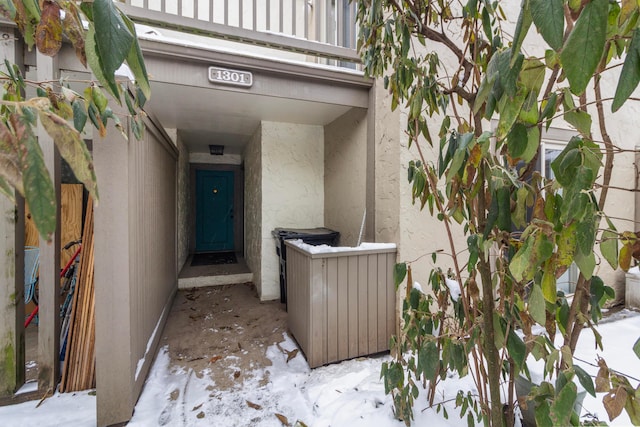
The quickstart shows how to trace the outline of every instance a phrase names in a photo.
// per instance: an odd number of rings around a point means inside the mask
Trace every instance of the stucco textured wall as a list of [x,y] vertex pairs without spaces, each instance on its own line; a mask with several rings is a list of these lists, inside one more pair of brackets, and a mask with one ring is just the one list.
[[254,282],[258,290],[259,295],[262,295],[261,278],[262,258],[261,254],[262,244],[261,234],[262,224],[262,149],[261,138],[262,130],[260,125],[246,146],[244,151],[245,179],[244,199],[245,203],[244,227],[245,231],[245,258],[248,266],[254,276]]
[[[384,87],[383,82],[379,78],[370,94],[374,99],[370,103],[374,109],[374,130],[375,170],[374,174],[375,184],[375,242],[388,242],[401,243],[401,232],[400,223],[401,213],[404,213],[401,204],[405,197],[400,191],[406,184],[401,173],[401,150],[400,141],[403,137],[403,128],[399,110],[391,112],[391,99]],[[398,252],[399,259],[403,259],[403,248],[399,245]]]
[[325,150],[325,176],[324,180],[325,202],[324,210],[325,226],[340,232],[340,246],[356,246],[366,204],[367,144],[367,111],[363,109],[353,109],[324,127]]
[[[416,151],[407,149],[407,139],[402,131],[396,133],[393,142],[381,143],[381,134],[376,131],[377,142],[381,149],[392,151],[394,143],[400,145],[400,161],[396,163],[400,176],[399,187],[400,195],[399,204],[401,214],[400,218],[399,259],[405,261],[411,261],[440,248],[450,252],[442,223],[431,217],[427,211],[420,212],[418,206],[412,205],[409,185],[405,179],[408,160],[419,158]],[[616,155],[612,174],[611,185],[619,188],[609,190],[605,212],[615,218],[613,221],[619,231],[628,230],[635,230],[636,205],[633,193],[622,189],[635,190],[638,174],[633,153],[620,153]],[[615,115],[610,112],[610,100],[605,102],[604,107],[607,123],[607,132],[611,137],[615,145],[623,149],[631,150],[640,144],[640,135],[637,131],[637,123],[632,118],[640,115],[640,108],[636,103],[628,102]],[[596,256],[599,260],[595,273],[601,276],[605,282],[616,289],[617,301],[622,301],[623,295],[624,274],[620,269],[614,271],[600,255],[596,246]],[[531,56],[544,57],[544,44],[535,30],[531,29],[525,42],[524,49]],[[426,256],[412,265],[414,281],[425,282],[433,265],[430,257]],[[620,67],[614,67],[601,81],[603,96],[607,98],[613,95]],[[508,18],[502,25],[513,27],[518,16],[519,2],[504,2],[502,6]],[[458,60],[444,51],[441,46],[431,43],[428,47],[437,51],[444,66],[451,70],[456,69],[458,65]],[[382,170],[394,172],[393,161],[382,163],[386,159],[376,153],[376,177],[384,176]],[[588,108],[595,122],[592,127],[594,141],[601,141],[602,137],[597,121],[596,108],[593,104]],[[385,114],[384,102],[390,97],[386,94],[378,92],[382,100],[376,101],[376,115]],[[465,238],[460,227],[455,227],[455,242],[459,249],[465,247]],[[443,254],[438,257],[438,266],[446,270],[451,264],[450,257]],[[562,129],[571,129],[570,125],[558,118],[553,121],[552,127]],[[433,135],[440,125],[440,118],[434,117],[430,122]],[[427,150],[427,159],[433,162],[437,161],[436,150]],[[406,115],[403,111],[399,121],[400,129],[404,129],[406,122]],[[587,91],[587,101],[592,102],[595,97],[590,87]],[[381,227],[382,221],[376,221],[376,235],[382,234]],[[491,130],[491,123],[484,122],[484,130]],[[387,214],[377,209],[376,216],[383,216]],[[388,184],[376,182],[377,189]],[[559,86],[564,87],[569,84],[564,80]],[[377,198],[385,192],[376,191]],[[464,116],[465,112],[458,107],[460,114]],[[640,96],[639,89],[632,96]],[[416,43],[416,48],[427,50]],[[380,126],[376,117],[376,129]],[[429,146],[423,141],[422,148]],[[461,35],[449,34],[454,38]]]
[[279,264],[275,249],[275,242],[271,232],[275,227],[308,228],[324,226],[324,130],[322,126],[317,126],[268,122],[264,121],[261,126],[262,152],[262,227],[261,231],[262,247],[261,255],[262,263],[260,278],[260,296],[262,300],[278,299],[280,295],[279,286]]

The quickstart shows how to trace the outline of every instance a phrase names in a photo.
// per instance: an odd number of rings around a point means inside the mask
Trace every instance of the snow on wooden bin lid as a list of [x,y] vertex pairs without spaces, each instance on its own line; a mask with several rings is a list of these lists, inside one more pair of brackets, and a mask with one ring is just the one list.
[[314,246],[306,244],[299,240],[289,240],[285,242],[287,248],[287,264],[288,326],[306,357],[309,366],[313,367],[388,350],[390,336],[395,333],[396,317],[396,295],[393,280],[393,270],[396,260],[396,245],[387,243],[364,243],[357,248],[347,247]]

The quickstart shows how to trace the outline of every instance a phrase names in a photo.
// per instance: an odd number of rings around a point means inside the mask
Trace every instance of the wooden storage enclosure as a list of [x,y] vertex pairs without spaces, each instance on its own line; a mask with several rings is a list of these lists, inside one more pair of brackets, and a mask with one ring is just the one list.
[[395,287],[393,281],[393,270],[396,260],[396,245],[372,245],[355,248],[332,248],[326,252],[307,250],[309,246],[286,240],[287,250],[286,270],[287,274],[288,318],[289,328],[305,355],[309,366],[313,367],[388,350],[390,337],[395,333],[396,316],[395,303]]

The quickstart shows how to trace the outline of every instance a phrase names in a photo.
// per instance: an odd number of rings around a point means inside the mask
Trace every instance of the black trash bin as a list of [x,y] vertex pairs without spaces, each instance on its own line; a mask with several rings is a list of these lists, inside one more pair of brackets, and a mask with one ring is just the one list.
[[316,246],[322,245],[337,246],[339,239],[339,232],[327,228],[319,227],[320,228],[302,229],[276,228],[271,232],[276,240],[276,252],[279,257],[280,286],[281,302],[286,304],[286,246],[284,243],[285,240],[292,240],[299,239],[308,244]]

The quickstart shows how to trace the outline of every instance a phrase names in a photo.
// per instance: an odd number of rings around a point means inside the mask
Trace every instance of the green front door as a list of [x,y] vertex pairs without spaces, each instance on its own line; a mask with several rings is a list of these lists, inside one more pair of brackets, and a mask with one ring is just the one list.
[[234,214],[233,210],[234,200],[234,172],[227,171],[196,170],[196,252],[219,251],[228,251],[234,249]]

